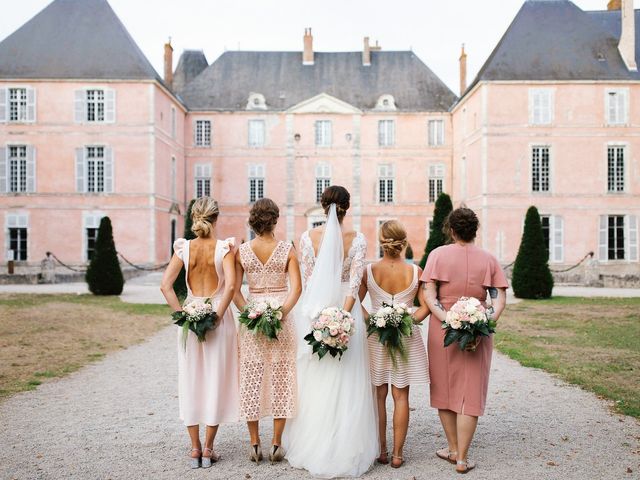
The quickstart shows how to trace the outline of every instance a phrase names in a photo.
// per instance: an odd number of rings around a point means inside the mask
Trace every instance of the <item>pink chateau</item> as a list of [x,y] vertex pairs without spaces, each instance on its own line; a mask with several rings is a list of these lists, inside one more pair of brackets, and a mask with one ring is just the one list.
[[57,0],[0,43],[0,215],[4,216],[3,244],[22,265],[37,264],[49,250],[71,264],[82,264],[90,257],[99,220],[105,214],[112,219],[117,248],[135,263],[156,264],[168,261],[172,239],[182,235],[184,207],[192,197],[209,194],[221,202],[220,235],[250,239],[246,221],[250,203],[263,196],[271,197],[282,207],[278,235],[296,242],[303,231],[323,220],[318,194],[329,184],[342,184],[353,193],[349,225],[368,236],[370,258],[377,257],[377,226],[386,219],[400,219],[407,227],[416,258],[422,254],[436,197],[443,190],[478,212],[482,225],[478,242],[508,265],[516,256],[527,206],[536,204],[542,215],[554,270],[575,264],[590,250],[595,258],[565,278],[607,283],[608,275],[638,275],[638,218],[640,213],[639,106],[640,14],[631,1],[611,2],[606,11],[583,11],[568,0],[527,0],[470,87],[466,86],[466,54],[461,55],[460,99],[411,51],[383,51],[365,38],[362,52],[314,52],[311,30],[305,30],[303,52],[226,52],[210,65],[201,51],[184,51],[173,71],[172,47],[166,44],[164,79],[157,74],[105,0]]

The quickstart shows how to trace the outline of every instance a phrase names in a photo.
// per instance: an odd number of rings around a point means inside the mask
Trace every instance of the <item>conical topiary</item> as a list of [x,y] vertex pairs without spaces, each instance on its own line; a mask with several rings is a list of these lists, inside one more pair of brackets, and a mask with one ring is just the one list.
[[[181,301],[185,299],[187,295],[186,281],[185,276],[185,271],[184,266],[180,272],[173,285],[175,293]],[[185,216],[184,238],[188,240],[196,238],[196,236],[191,229],[193,222],[191,217],[192,207],[196,199],[193,199],[189,204]]]
[[545,244],[540,216],[536,207],[532,206],[527,210],[522,238],[518,253],[513,267],[512,286],[515,296],[519,298],[534,299],[551,298],[554,281],[548,265],[548,251]]
[[96,295],[120,295],[123,289],[124,279],[118,259],[112,232],[112,226],[109,217],[103,217],[100,223],[93,256],[88,267],[85,277],[89,290]]
[[435,249],[447,243],[447,240],[443,232],[443,226],[446,218],[453,209],[453,205],[450,196],[445,193],[441,193],[437,199],[435,204],[434,215],[428,241],[426,245],[424,254],[420,262],[420,267],[424,270],[429,253]]
[[406,250],[405,253],[405,259],[408,260],[413,260],[414,256],[414,254],[412,248],[410,244],[407,244]]

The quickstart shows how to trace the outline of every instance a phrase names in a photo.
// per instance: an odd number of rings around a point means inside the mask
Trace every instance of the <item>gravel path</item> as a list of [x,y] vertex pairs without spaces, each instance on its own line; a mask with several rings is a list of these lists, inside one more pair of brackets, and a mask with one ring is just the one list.
[[[304,472],[292,469],[288,464],[254,466],[246,458],[247,438],[243,424],[221,426],[216,446],[223,459],[210,470],[186,470],[188,443],[185,429],[177,418],[175,331],[171,326],[142,344],[114,354],[63,379],[44,383],[35,391],[19,394],[0,404],[0,479],[35,479],[72,478],[95,479],[228,479],[290,479],[311,478]],[[470,478],[495,479],[613,479],[640,478],[640,424],[632,418],[610,414],[606,404],[594,396],[540,371],[525,368],[501,355],[495,354],[487,416],[481,419],[472,454],[480,466]],[[434,457],[435,449],[445,445],[436,415],[428,405],[427,388],[415,388],[411,397],[413,411],[405,455],[407,463],[400,471],[377,465],[363,478],[376,479],[442,479],[457,478],[450,465]],[[263,442],[268,443],[271,431],[269,421],[263,425]]]

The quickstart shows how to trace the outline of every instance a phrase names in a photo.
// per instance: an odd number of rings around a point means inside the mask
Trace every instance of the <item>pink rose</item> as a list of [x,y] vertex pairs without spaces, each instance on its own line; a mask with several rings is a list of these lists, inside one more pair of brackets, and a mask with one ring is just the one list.
[[334,328],[331,328],[329,333],[330,333],[331,336],[335,337],[338,333],[338,329]]

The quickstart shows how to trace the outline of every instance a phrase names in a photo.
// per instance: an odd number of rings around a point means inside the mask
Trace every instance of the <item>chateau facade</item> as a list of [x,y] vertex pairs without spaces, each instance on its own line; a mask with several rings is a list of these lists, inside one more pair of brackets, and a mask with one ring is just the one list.
[[376,257],[378,223],[395,217],[406,225],[411,245],[419,258],[426,242],[435,199],[443,190],[478,212],[482,225],[478,242],[508,265],[516,256],[527,206],[536,204],[542,215],[551,261],[558,269],[576,263],[591,250],[599,273],[633,274],[638,272],[638,216],[640,212],[640,105],[639,34],[635,24],[640,18],[631,1],[610,2],[609,10],[587,12],[567,0],[527,1],[473,82],[466,83],[466,54],[461,55],[460,99],[411,51],[383,51],[365,38],[362,52],[314,52],[311,29],[305,31],[302,52],[226,52],[210,65],[201,51],[184,51],[173,69],[172,47],[165,44],[165,73],[160,78],[105,0],[57,0],[0,43],[0,215],[4,217],[3,245],[22,264],[38,263],[49,250],[68,263],[81,265],[90,258],[99,220],[105,214],[112,219],[117,249],[135,263],[158,264],[169,260],[171,241],[182,234],[184,209],[191,198],[209,194],[221,202],[220,235],[250,239],[246,219],[251,203],[264,195],[274,199],[282,209],[277,235],[296,242],[302,232],[323,220],[318,194],[329,184],[342,184],[352,192],[352,207],[347,221],[369,239],[369,258]]

